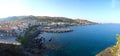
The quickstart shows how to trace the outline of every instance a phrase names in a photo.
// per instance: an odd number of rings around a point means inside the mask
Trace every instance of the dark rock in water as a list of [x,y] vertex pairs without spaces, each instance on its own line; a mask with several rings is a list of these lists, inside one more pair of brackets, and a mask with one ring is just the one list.
[[54,40],[54,37],[51,37],[48,41],[50,42]]
[[52,39],[53,38],[49,39],[49,42],[53,41],[52,40]]

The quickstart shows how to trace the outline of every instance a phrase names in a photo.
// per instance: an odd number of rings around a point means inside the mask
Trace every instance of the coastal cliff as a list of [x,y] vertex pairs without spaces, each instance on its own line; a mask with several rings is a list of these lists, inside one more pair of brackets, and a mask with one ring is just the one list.
[[120,35],[117,35],[117,42],[114,46],[110,47],[107,48],[95,56],[120,56]]

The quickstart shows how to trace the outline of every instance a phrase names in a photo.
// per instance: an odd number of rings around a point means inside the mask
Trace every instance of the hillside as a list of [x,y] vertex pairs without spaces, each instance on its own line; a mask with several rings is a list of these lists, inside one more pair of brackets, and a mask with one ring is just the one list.
[[9,21],[22,20],[36,20],[42,22],[66,22],[71,23],[84,24],[95,24],[97,23],[93,22],[87,20],[75,19],[63,17],[57,17],[43,16],[35,16],[29,15],[31,16],[14,16],[5,18],[4,17],[2,21]]

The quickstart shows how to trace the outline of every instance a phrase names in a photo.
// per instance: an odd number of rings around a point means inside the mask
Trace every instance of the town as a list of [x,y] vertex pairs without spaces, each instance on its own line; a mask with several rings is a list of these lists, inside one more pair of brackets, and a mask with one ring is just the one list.
[[[21,20],[7,21],[1,21],[0,24],[0,37],[7,36],[24,36],[24,34],[27,28],[31,27],[32,26],[37,25],[40,27],[38,28],[44,29],[42,28],[47,29],[60,27],[64,27],[78,25],[83,25],[94,24],[96,23],[91,22],[86,21],[88,20],[81,20],[77,19],[77,21],[76,19],[77,23],[75,22],[69,23],[71,22],[58,22],[60,21],[56,22],[47,22],[35,20],[28,19],[26,20]],[[33,17],[32,15],[31,17]]]
[[[0,48],[3,49],[0,51],[3,51],[7,49],[8,50],[12,48],[9,48],[14,46],[12,46],[10,45],[21,46],[21,48],[16,47],[15,50],[22,50],[21,52],[17,52],[19,53],[23,52],[24,54],[29,56],[34,55],[32,56],[37,55],[41,55],[41,52],[45,51],[47,49],[54,49],[52,48],[56,49],[56,47],[52,45],[47,46],[45,45],[44,44],[45,39],[44,36],[43,37],[41,33],[43,32],[52,33],[62,33],[71,32],[75,30],[69,29],[70,26],[87,25],[96,24],[96,23],[85,20],[79,20],[81,19],[74,20],[70,19],[66,19],[59,17],[57,18],[61,18],[59,19],[53,19],[56,18],[58,17],[46,17],[48,18],[46,19],[45,20],[46,16],[43,21],[43,19],[41,20],[40,18],[39,20],[34,17],[36,16],[24,16],[29,18],[22,20],[23,19],[18,19],[12,20],[13,18],[9,20],[9,18],[7,18],[7,22],[5,18],[5,20],[1,20],[0,25],[0,42],[5,49]],[[7,47],[3,45],[7,45],[6,44],[10,46],[10,47],[8,47]],[[67,29],[62,29],[60,28],[64,28],[67,27]],[[47,41],[52,41],[52,38],[49,40]],[[12,52],[16,54],[13,50]],[[52,19],[52,20],[49,19],[53,18]]]

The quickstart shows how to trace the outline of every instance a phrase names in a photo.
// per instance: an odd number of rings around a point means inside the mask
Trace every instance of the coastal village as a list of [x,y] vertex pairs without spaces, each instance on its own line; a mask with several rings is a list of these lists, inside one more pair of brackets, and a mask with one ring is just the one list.
[[[60,21],[56,22],[52,21],[51,22],[41,21],[28,19],[31,18],[30,16],[27,20],[21,20],[1,21],[0,24],[0,42],[5,49],[2,49],[3,47],[0,48],[1,50],[2,51],[7,50],[12,48],[6,47],[6,45],[10,45],[9,46],[12,47],[11,45],[20,46],[22,47],[20,48],[17,47],[17,48],[18,49],[14,48],[15,50],[19,49],[23,51],[19,52],[17,53],[19,53],[23,52],[25,55],[26,56],[26,55],[29,56],[42,55],[41,53],[45,51],[47,49],[45,48],[53,49],[56,47],[52,45],[46,46],[43,45],[45,40],[44,36],[40,36],[43,35],[40,33],[44,32],[53,33],[58,33],[71,32],[75,30],[70,29],[66,29],[62,30],[58,28],[62,28],[72,26],[83,25],[96,24],[96,23],[85,20],[81,20],[77,19],[77,21],[76,19],[77,23],[75,22],[60,22],[62,21],[58,22]],[[3,54],[3,56],[6,55],[8,54]],[[16,54],[15,52],[14,56]],[[39,39],[38,37],[39,34]],[[52,40],[51,38],[50,41]],[[10,55],[9,53],[8,55]],[[13,52],[14,54],[14,51]]]
[[[32,27],[32,26],[36,26],[36,25],[40,27],[37,28],[40,30],[41,29],[42,31],[47,32],[49,31],[50,32],[50,30],[49,29],[54,27],[54,28],[58,26],[62,26],[63,27],[63,26],[69,26],[73,24],[69,24],[69,23],[63,23],[63,22],[54,23],[53,21],[51,24],[46,22],[37,22],[37,21],[16,21],[15,22],[13,21],[13,22],[0,22],[0,38],[1,38],[1,40],[4,39],[4,38],[7,39],[7,38],[13,38],[14,40],[13,41],[16,42],[16,41],[14,41],[15,39],[14,38],[17,38],[18,36],[24,36],[27,28]],[[19,44],[19,43],[16,43],[16,44]],[[9,41],[10,39],[8,39]],[[60,32],[58,31],[58,32]],[[2,43],[2,41],[1,42]],[[69,30],[68,31],[69,31]],[[70,30],[71,31],[71,30]],[[54,32],[55,32],[55,31]],[[63,32],[63,31],[62,31]],[[9,43],[9,42],[8,42]]]
[[0,22],[0,35],[1,37],[6,36],[20,36],[18,35],[23,36],[26,30],[26,28],[28,28],[35,25],[39,25],[40,27],[38,28],[44,27],[44,29],[50,29],[51,27],[64,26],[72,25],[72,24],[60,22],[58,23],[54,23],[54,22],[50,24],[46,22],[37,22],[35,21],[31,22],[29,21],[25,22],[21,21],[23,22],[17,21],[19,22],[15,21],[17,22],[3,22],[5,23]]
[[36,20],[21,20],[7,21],[1,21],[0,24],[0,34],[1,38],[3,36],[20,36],[18,35],[23,36],[26,30],[26,28],[28,28],[35,25],[39,25],[39,29],[40,28],[44,29],[42,28],[47,29],[61,27],[69,26],[80,25],[84,25],[95,24],[92,22],[88,22],[87,20],[83,20],[77,19],[75,20],[80,23],[75,23],[63,22],[43,22],[45,21],[41,22]]
[[0,0],[0,56],[120,56],[120,0]]
[[[0,49],[0,53],[2,56],[9,55],[14,56],[12,55],[17,56],[19,56],[16,54],[20,54],[20,56],[37,56],[41,55],[42,56],[47,50],[48,49],[55,49],[59,48],[54,45],[45,45],[44,42],[46,41],[50,41],[48,42],[52,41],[52,38],[48,40],[45,40],[44,36],[42,34],[43,32],[52,33],[65,33],[74,31],[74,30],[69,28],[69,27],[74,26],[85,25],[89,25],[98,24],[96,23],[85,20],[76,19],[76,22],[72,22],[72,23],[68,21],[69,22],[65,22],[57,21],[59,22],[50,21],[52,22],[33,20],[29,19],[31,16],[26,20],[21,20],[5,21],[1,21],[0,24],[0,45],[1,43]],[[110,47],[106,49],[102,52],[101,52],[95,56],[120,56],[119,52],[120,51],[116,49],[120,49],[118,44],[119,44],[120,41],[119,40],[120,38],[118,38],[118,41],[116,45],[112,47]],[[5,50],[8,50],[14,54],[9,53],[8,51],[7,55]],[[68,29],[60,29],[62,28],[66,28]],[[118,37],[120,37],[119,35]]]

